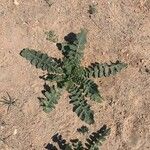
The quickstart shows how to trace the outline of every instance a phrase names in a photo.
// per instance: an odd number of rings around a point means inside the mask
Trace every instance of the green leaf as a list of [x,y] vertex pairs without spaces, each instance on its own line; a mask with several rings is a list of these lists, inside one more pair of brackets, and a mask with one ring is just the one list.
[[74,139],[69,141],[72,143],[72,147],[74,147],[71,149],[76,150],[84,150],[84,148],[82,142],[78,139]]
[[[86,41],[87,31],[86,29],[81,29],[80,33],[77,34],[78,46],[78,47],[82,47],[86,44],[87,40]],[[85,48],[82,48],[82,50],[83,49]],[[79,49],[80,49],[80,48],[79,48]]]
[[73,104],[73,110],[77,115],[82,120],[89,124],[93,124],[94,123],[94,119],[93,112],[90,108],[90,107],[87,103],[83,96],[82,95],[82,91],[79,90],[81,89],[74,88],[74,91],[72,88],[72,91],[69,91],[71,95],[68,97],[72,100],[69,102]]
[[101,129],[96,132],[92,132],[94,133],[90,134],[89,138],[86,139],[86,143],[85,144],[87,149],[85,150],[98,150],[99,145],[102,145],[102,142],[106,139],[106,135],[107,137],[110,133],[110,128],[106,128],[108,127],[105,125],[104,125],[100,128]]
[[54,32],[55,31],[46,31],[45,33],[47,37],[46,36],[46,40],[48,40],[48,41],[56,43],[58,40],[58,38]]
[[64,75],[58,74],[48,74],[41,77],[41,78],[47,81],[51,81],[51,82],[55,81],[58,82],[63,81],[64,77]]
[[85,47],[86,39],[86,35],[87,31],[83,29],[81,29],[81,32],[75,35],[74,40],[70,42],[68,41],[67,41],[63,43],[59,43],[64,56],[63,60],[64,64],[64,69],[68,71],[68,74],[71,74],[71,71],[75,68],[80,65],[81,60],[83,56],[83,51]]
[[41,103],[41,107],[42,106],[44,111],[47,112],[48,112],[52,111],[55,107],[56,103],[57,104],[60,97],[60,92],[57,88],[57,87],[53,85],[54,86],[49,87],[51,86],[45,85],[44,87],[45,89],[43,91],[43,96],[44,94],[45,98],[39,98]]
[[36,50],[25,48],[27,49],[23,49],[20,53],[20,55],[30,61],[32,65],[36,66],[36,68],[39,68],[43,70],[47,70],[49,72],[60,73],[64,72],[63,71],[60,65],[60,62],[56,59],[50,57],[49,58],[47,54],[44,54],[39,51],[34,51]]
[[85,68],[84,73],[85,77],[89,77],[88,78],[92,77],[96,78],[100,77],[104,77],[102,76],[106,77],[117,74],[117,73],[121,71],[122,69],[127,67],[127,64],[123,63],[119,62],[121,61],[117,61],[114,63],[111,62],[111,64],[103,63],[104,64],[96,63],[93,64],[87,68]]
[[81,81],[80,88],[83,89],[83,92],[86,97],[90,97],[91,99],[92,100],[97,102],[101,102],[102,98],[99,91],[98,92],[98,88],[97,84],[95,84],[92,80],[88,79],[84,79],[82,80]]
[[70,144],[66,144],[66,146],[64,150],[73,150]]
[[90,130],[85,126],[81,126],[81,127],[77,129],[78,132],[84,134]]

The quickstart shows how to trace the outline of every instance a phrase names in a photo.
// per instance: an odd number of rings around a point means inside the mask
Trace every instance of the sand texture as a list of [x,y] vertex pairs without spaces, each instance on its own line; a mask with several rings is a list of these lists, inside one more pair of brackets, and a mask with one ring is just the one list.
[[[41,70],[37,69],[19,55],[20,51],[24,48],[29,47],[46,53],[50,56],[58,58],[63,57],[54,43],[46,40],[45,31],[53,30],[58,37],[59,42],[63,41],[64,36],[70,32],[79,32],[81,27],[88,30],[87,42],[82,63],[85,67],[95,62],[107,62],[119,60],[128,64],[128,67],[115,76],[106,78],[96,79],[95,81],[98,85],[104,99],[102,103],[98,104],[94,102],[90,102],[95,113],[95,122],[92,126],[87,125],[90,129],[90,133],[98,129],[105,124],[111,128],[111,133],[101,147],[101,150],[150,150],[150,0],[57,0],[51,0],[52,4],[51,6],[44,0],[0,0],[0,97],[5,96],[7,91],[12,97],[16,99],[16,106],[12,106],[7,114],[7,106],[0,104],[0,150],[45,150],[44,146],[51,141],[51,137],[58,132],[67,140],[73,138],[86,139],[83,135],[76,132],[76,129],[86,124],[79,119],[76,114],[72,112],[72,107],[69,103],[68,93],[64,92],[54,110],[50,113],[45,113],[39,105],[38,97],[42,96],[41,91],[43,88],[44,81],[38,78],[45,73]],[[89,18],[88,8],[92,3],[96,4],[96,12]]]

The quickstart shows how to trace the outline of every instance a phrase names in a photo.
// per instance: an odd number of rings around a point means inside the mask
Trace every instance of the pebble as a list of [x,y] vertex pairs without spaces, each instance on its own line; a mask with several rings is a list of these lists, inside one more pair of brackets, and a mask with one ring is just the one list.
[[19,4],[20,3],[16,0],[14,0],[14,4],[18,6]]
[[17,129],[15,129],[13,133],[13,135],[16,135],[17,133]]

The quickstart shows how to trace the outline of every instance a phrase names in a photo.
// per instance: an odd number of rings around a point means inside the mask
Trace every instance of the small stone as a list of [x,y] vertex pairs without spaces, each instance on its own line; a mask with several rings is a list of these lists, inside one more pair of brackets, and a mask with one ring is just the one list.
[[16,0],[14,0],[14,4],[18,6],[19,4],[20,3]]
[[3,130],[4,128],[4,126],[0,126],[0,129]]
[[13,135],[16,135],[17,133],[17,129],[15,129],[13,133]]

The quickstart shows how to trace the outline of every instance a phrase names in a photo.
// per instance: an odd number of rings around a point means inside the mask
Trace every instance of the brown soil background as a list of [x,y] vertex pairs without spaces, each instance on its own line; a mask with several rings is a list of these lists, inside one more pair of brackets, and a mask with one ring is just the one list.
[[76,132],[76,129],[85,124],[72,111],[72,107],[68,102],[69,98],[67,93],[63,94],[55,110],[48,114],[44,113],[39,105],[37,97],[42,96],[41,91],[43,87],[43,81],[38,78],[43,74],[41,70],[38,70],[27,61],[20,56],[19,54],[22,49],[27,47],[39,50],[47,53],[51,56],[59,58],[61,55],[54,43],[47,41],[44,33],[45,31],[54,30],[57,35],[60,42],[62,41],[64,36],[70,32],[79,32],[80,28],[86,28],[88,31],[88,40],[84,54],[83,65],[86,66],[93,62],[108,62],[118,60],[128,63],[128,68],[119,73],[115,77],[103,78],[94,81],[99,85],[99,87],[104,99],[103,103],[99,104],[92,102],[92,108],[95,113],[95,124],[90,126],[90,133],[100,128],[103,124],[107,124],[111,129],[111,133],[100,149],[105,150],[150,150],[150,59],[150,0],[95,0],[97,12],[92,18],[98,26],[95,25],[87,12],[88,6],[94,2],[87,0],[56,0],[50,8],[44,0],[0,0],[0,97],[6,95],[6,91],[13,97],[17,99],[16,104],[20,109],[11,106],[11,110],[7,113],[7,107],[0,105],[0,139],[9,136],[4,142],[0,141],[0,150],[44,150],[45,143],[51,142],[52,135],[58,132],[67,140],[74,138],[85,139],[82,135]]

